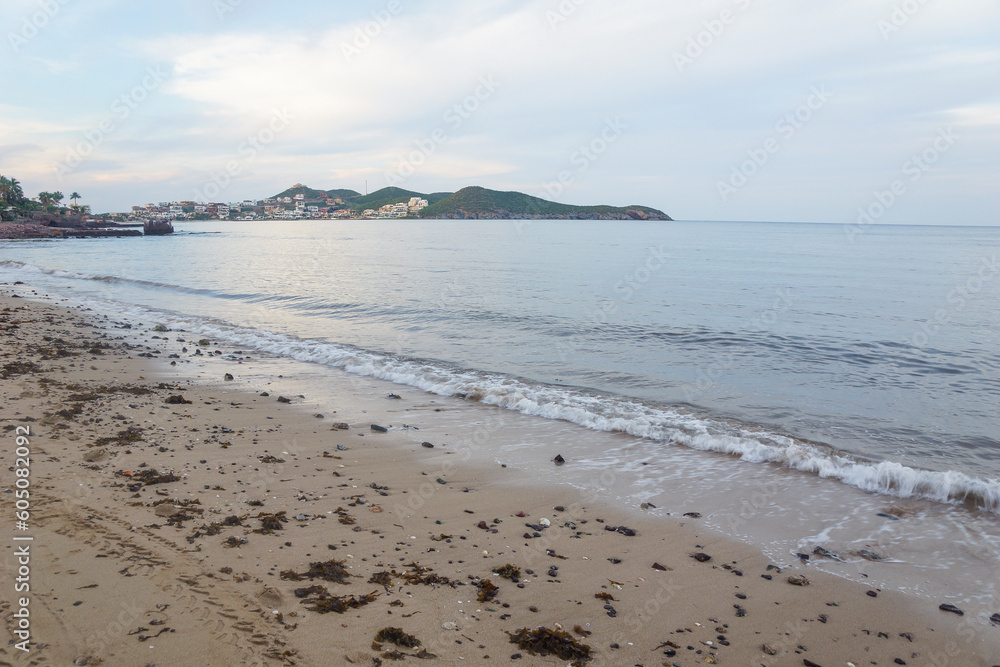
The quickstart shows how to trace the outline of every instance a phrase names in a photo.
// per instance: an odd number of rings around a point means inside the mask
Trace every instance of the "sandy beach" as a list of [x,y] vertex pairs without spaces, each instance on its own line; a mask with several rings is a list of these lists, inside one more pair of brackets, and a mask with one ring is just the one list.
[[[234,357],[233,372],[260,379],[252,354],[176,331],[138,331],[80,310],[33,302],[30,287],[5,285],[0,300],[3,492],[7,531],[4,588],[0,603],[8,640],[0,651],[0,665],[373,665],[420,661],[433,665],[677,665],[1000,665],[1000,627],[893,591],[882,591],[812,570],[808,560],[791,569],[777,569],[758,550],[702,529],[697,512],[677,507],[667,518],[631,513],[565,487],[531,487],[513,468],[475,466],[457,445],[427,436],[448,407],[416,389],[359,390],[339,397],[336,413],[317,413],[306,396],[274,394],[265,380],[197,382],[184,366],[194,356]],[[16,490],[29,490],[26,526],[17,525]],[[18,446],[30,449],[27,466],[20,464]]]

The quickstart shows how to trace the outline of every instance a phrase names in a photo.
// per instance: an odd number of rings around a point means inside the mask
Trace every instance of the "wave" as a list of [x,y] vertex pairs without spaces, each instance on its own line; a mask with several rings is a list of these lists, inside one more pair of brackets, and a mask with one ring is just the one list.
[[457,367],[442,362],[408,358],[325,341],[300,339],[293,336],[214,323],[190,323],[198,333],[238,346],[414,387],[441,396],[457,397],[544,418],[567,421],[589,429],[623,433],[675,445],[730,455],[747,462],[775,464],[843,482],[866,491],[904,498],[917,497],[945,503],[962,504],[1000,514],[1000,479],[979,479],[958,471],[935,471],[913,468],[894,461],[871,461],[819,444],[747,425],[735,425],[671,407],[659,406],[620,396],[546,385],[499,373],[490,373]]
[[[684,408],[665,406],[617,395],[542,384],[513,376],[463,368],[439,361],[416,359],[326,341],[303,339],[294,336],[116,302],[94,300],[89,306],[147,320],[152,314],[171,327],[186,329],[237,346],[415,387],[437,395],[458,397],[534,416],[567,421],[592,430],[624,433],[668,444],[730,455],[746,462],[774,464],[846,483],[863,490],[902,498],[922,498],[944,503],[959,504],[1000,514],[1000,479],[980,479],[958,471],[934,471],[915,468],[893,461],[872,461],[819,444],[749,425],[741,425],[700,415]],[[118,281],[253,301],[256,295],[218,295],[211,291],[113,276],[87,276],[68,271],[44,269],[11,260],[0,262],[0,269],[31,270],[57,277],[112,282]]]

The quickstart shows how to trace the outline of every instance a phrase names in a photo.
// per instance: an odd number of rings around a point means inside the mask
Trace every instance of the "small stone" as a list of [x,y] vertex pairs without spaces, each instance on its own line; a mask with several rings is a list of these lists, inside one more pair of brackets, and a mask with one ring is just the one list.
[[422,447],[429,448],[434,448],[434,446],[432,443],[428,442],[423,442],[422,445]]
[[477,525],[477,527],[481,529],[486,530],[489,528],[488,524],[484,521],[480,521]]
[[224,380],[227,381],[231,381],[235,380],[233,375],[229,373],[225,373],[224,376]]
[[787,580],[789,584],[800,586],[806,586],[810,583],[806,577],[801,575],[792,575],[794,576],[789,576]]
[[282,403],[288,404],[292,401],[286,397],[280,396],[277,398],[277,402]]
[[557,455],[553,460],[556,465],[561,465],[565,463],[565,460],[561,455]]
[[956,614],[962,616],[964,615],[964,611],[953,605],[946,603],[939,605],[940,610]]
[[907,665],[907,663],[903,660],[899,658],[894,658],[894,663],[898,665]]
[[701,518],[701,514],[697,512],[688,512],[683,515],[683,516],[691,518]]
[[373,424],[371,424],[370,427],[372,431],[380,432],[383,433],[387,433],[388,431],[389,430],[385,427],[379,425]]
[[876,591],[870,590],[866,592],[866,595],[873,598],[876,598],[878,594]]
[[862,550],[858,552],[861,557],[871,561],[875,561],[882,560],[883,557],[871,551],[867,550]]
[[443,485],[447,484],[447,482],[442,478],[438,478],[437,477],[436,482]]
[[556,511],[563,512],[565,511],[565,507],[563,506],[555,506],[554,509]]
[[654,562],[653,566],[652,564],[652,569],[659,571],[666,571],[669,569],[658,562]]
[[442,624],[442,628],[448,630],[456,630],[457,628],[457,624],[449,621]]
[[700,562],[706,562],[710,561],[712,557],[704,552],[699,552],[692,555],[692,558]]
[[990,621],[997,624],[1000,624],[1000,613],[995,613],[990,617]]
[[529,606],[529,611],[536,613],[539,611],[538,607],[534,606]]
[[762,650],[765,654],[773,656],[777,654],[777,650],[769,645],[765,644],[762,646]]

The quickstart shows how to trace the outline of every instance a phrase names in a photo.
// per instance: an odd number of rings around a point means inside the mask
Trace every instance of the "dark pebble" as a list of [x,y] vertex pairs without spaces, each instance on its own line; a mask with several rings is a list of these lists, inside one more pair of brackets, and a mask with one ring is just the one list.
[[874,597],[873,598],[877,597],[878,593],[875,591],[870,590],[865,593],[870,597]]
[[692,555],[692,558],[700,562],[706,562],[711,560],[711,556],[705,553],[699,552]]
[[557,455],[553,460],[557,465],[561,465],[565,463],[565,459],[560,455]]
[[963,616],[965,612],[953,605],[945,603],[940,605],[939,609],[943,611],[954,613],[958,615]]
[[619,649],[620,647],[621,646],[617,643],[614,643],[610,644],[609,648],[614,649]]
[[566,510],[565,509],[563,506],[555,506],[554,509],[556,511],[562,512]]
[[422,445],[423,447],[428,448],[434,448],[434,446],[432,443],[428,442],[423,442]]
[[511,655],[511,659],[513,660],[517,660],[522,658],[523,657],[522,654],[518,653],[516,653]]
[[990,621],[997,624],[1000,624],[1000,613],[995,613],[990,617]]
[[804,667],[821,667],[821,666],[807,659],[803,659],[803,663]]
[[894,658],[894,663],[898,665],[907,665],[907,663],[903,660],[899,658]]
[[772,580],[772,575],[766,574],[762,574],[761,577],[767,580]]
[[736,596],[739,599],[744,600],[748,599],[746,595],[741,593],[737,593]]

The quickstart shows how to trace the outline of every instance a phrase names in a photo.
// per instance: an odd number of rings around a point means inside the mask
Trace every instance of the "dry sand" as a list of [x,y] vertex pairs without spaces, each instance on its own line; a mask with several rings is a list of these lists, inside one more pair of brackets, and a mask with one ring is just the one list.
[[[397,426],[416,390],[401,399],[345,395],[335,414],[317,415],[299,396],[280,403],[277,396],[177,380],[167,355],[188,359],[199,346],[183,332],[148,333],[149,347],[129,345],[115,323],[77,310],[30,302],[28,288],[7,286],[0,307],[4,522],[9,536],[31,536],[32,542],[7,540],[0,610],[10,642],[0,649],[0,665],[393,665],[394,657],[430,665],[567,665],[574,658],[538,655],[511,642],[511,634],[541,627],[564,631],[590,650],[582,665],[937,665],[1000,665],[1000,629],[891,591],[881,592],[801,567],[779,572],[757,550],[700,529],[698,517],[634,515],[563,487],[530,488],[509,468],[477,468],[443,442],[424,447],[422,432]],[[27,532],[15,529],[16,428],[30,428],[30,515]],[[19,597],[31,600],[28,652],[16,649]],[[19,567],[14,551],[30,543],[30,592],[14,592]],[[374,640],[387,626],[417,638],[419,647]],[[345,576],[344,583],[296,577],[314,565]],[[521,570],[516,583],[491,571],[509,564]],[[367,601],[340,613],[310,610]],[[397,424],[385,434],[371,424]],[[788,578],[802,576],[809,585],[792,585]]]

